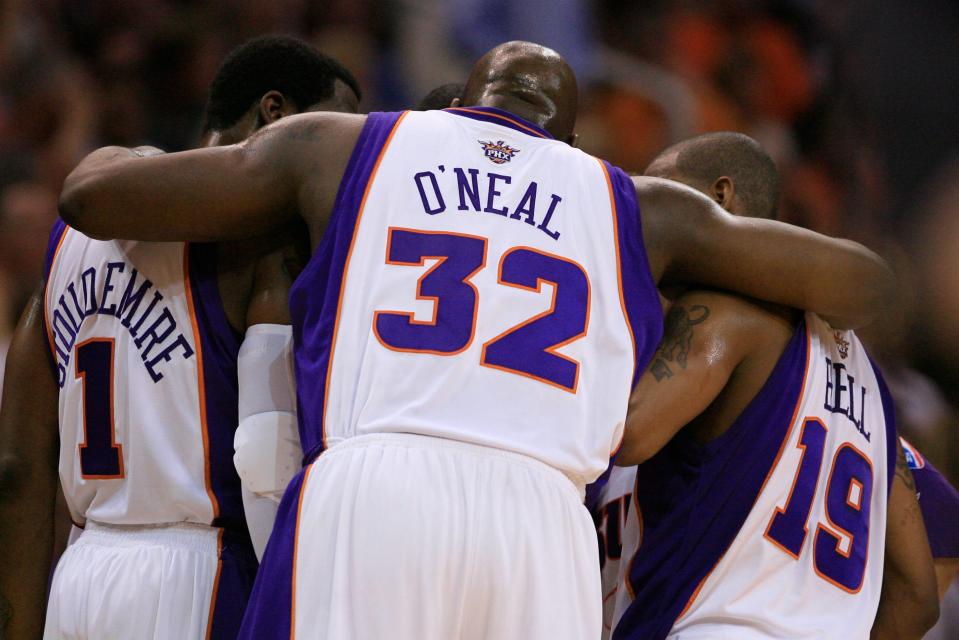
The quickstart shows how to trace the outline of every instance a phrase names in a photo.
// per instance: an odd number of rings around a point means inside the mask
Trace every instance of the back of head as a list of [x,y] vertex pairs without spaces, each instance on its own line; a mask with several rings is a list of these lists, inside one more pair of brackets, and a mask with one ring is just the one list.
[[553,50],[531,42],[513,41],[497,46],[483,56],[475,65],[467,82],[463,98],[464,105],[497,107],[521,117],[541,127],[560,140],[571,141],[575,124],[578,90],[575,75],[563,57]]
[[726,177],[732,181],[741,206],[734,213],[748,217],[763,218],[775,218],[777,214],[781,182],[780,176],[773,160],[754,139],[741,133],[729,132],[713,132],[694,137],[671,146],[657,156],[645,171],[645,175],[667,178],[681,182],[711,196],[711,190],[719,178]]
[[360,87],[351,72],[336,60],[323,54],[306,42],[287,36],[264,36],[250,40],[232,51],[218,70],[212,83],[206,110],[203,132],[222,131],[236,124],[245,113],[268,91],[279,91],[300,110],[333,97],[337,79],[349,86],[357,97],[361,97]]
[[443,109],[451,106],[452,101],[458,98],[462,101],[465,85],[461,83],[448,83],[435,88],[426,95],[416,107],[416,111],[422,111]]

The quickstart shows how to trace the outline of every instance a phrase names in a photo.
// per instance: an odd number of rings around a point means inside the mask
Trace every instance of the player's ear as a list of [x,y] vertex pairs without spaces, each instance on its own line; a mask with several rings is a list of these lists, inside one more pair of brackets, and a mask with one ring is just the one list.
[[283,94],[275,90],[271,90],[264,94],[259,100],[257,118],[259,126],[265,126],[285,116],[296,113],[296,108],[292,101],[287,99]]
[[574,148],[578,148],[578,143],[579,137],[577,133],[572,133],[566,140],[567,144]]
[[732,211],[733,201],[735,194],[735,187],[732,179],[726,176],[720,176],[713,184],[710,190],[710,195],[721,207],[727,211]]
[[454,97],[456,98],[453,98],[449,106],[449,108],[455,108],[460,106],[462,102],[460,98],[458,97]]

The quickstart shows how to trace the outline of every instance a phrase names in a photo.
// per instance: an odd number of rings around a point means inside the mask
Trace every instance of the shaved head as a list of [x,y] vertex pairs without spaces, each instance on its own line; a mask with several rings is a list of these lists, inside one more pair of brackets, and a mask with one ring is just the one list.
[[475,65],[467,82],[463,102],[467,106],[485,106],[501,108],[540,126],[556,138],[568,142],[572,140],[576,114],[578,91],[575,76],[570,66],[556,51],[534,43],[522,41],[512,41],[497,46],[483,56]]
[[717,132],[697,136],[671,146],[657,156],[645,171],[645,175],[666,178],[681,182],[714,198],[717,182],[724,177],[731,182],[735,190],[735,197],[728,208],[734,214],[748,217],[765,218],[775,218],[777,213],[781,180],[774,162],[757,141],[743,134],[732,132]]

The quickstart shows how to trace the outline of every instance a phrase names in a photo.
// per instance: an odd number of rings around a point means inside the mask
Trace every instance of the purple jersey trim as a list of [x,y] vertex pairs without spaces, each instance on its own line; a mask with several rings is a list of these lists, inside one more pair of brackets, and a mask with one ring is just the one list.
[[61,219],[57,218],[53,225],[51,230],[45,255],[43,273],[43,300],[42,300],[44,312],[41,319],[44,338],[47,345],[47,356],[55,371],[57,365],[54,355],[54,347],[50,340],[50,333],[46,311],[47,305],[46,287],[59,247],[67,231],[70,227]]
[[628,566],[628,585],[634,597],[611,636],[617,640],[652,640],[665,638],[701,583],[716,566],[736,537],[754,505],[789,436],[794,414],[802,395],[808,361],[808,337],[804,321],[799,321],[794,334],[765,384],[729,429],[722,435],[702,446],[682,431],[656,455],[638,467],[633,503],[640,509],[643,526],[642,545]]
[[287,639],[292,638],[293,586],[295,564],[294,558],[299,507],[302,490],[309,467],[299,472],[287,487],[277,513],[277,517],[261,563],[238,638],[254,640]]
[[915,481],[919,502],[933,558],[959,558],[959,493],[948,481],[926,458],[923,467],[911,469]]
[[473,107],[455,107],[444,109],[445,112],[492,124],[503,126],[524,134],[547,139],[556,139],[544,129],[526,120],[507,111],[492,107],[471,106]]
[[220,541],[219,558],[219,572],[208,624],[209,633],[208,640],[233,640],[237,637],[257,573],[258,564],[248,538],[236,532],[224,530]]
[[202,355],[202,360],[208,446],[210,487],[219,505],[219,516],[212,521],[213,526],[224,527],[247,533],[241,495],[240,481],[233,464],[233,440],[238,421],[238,404],[237,359],[241,340],[228,323],[218,290],[217,277],[217,246],[212,244],[188,243],[185,248],[188,253],[190,290]]
[[641,215],[634,185],[629,176],[619,168],[603,161],[610,185],[615,207],[623,304],[625,305],[626,318],[633,336],[635,353],[634,362],[633,388],[648,364],[663,336],[663,314],[658,291],[650,269],[642,232]]
[[355,146],[341,182],[327,228],[309,263],[293,284],[289,297],[293,331],[300,436],[307,464],[318,456],[325,447],[325,404],[327,379],[339,310],[339,303],[348,260],[361,207],[367,187],[382,151],[403,113],[370,113]]
[[894,402],[888,388],[877,364],[870,357],[870,362],[877,381],[884,415],[884,422],[886,430],[887,460],[887,498],[891,493],[893,477],[896,466],[898,447],[898,435],[896,427],[896,415]]
[[62,219],[57,218],[52,227],[49,238],[45,257],[43,274],[44,280],[48,279],[59,246],[63,236],[69,227]]

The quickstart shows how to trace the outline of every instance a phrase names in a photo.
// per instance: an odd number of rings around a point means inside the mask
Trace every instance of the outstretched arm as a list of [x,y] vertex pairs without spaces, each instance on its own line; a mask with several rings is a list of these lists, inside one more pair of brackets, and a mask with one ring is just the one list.
[[57,482],[58,423],[58,389],[50,363],[42,322],[42,286],[30,300],[19,321],[8,353],[0,419],[0,520],[3,524],[0,528],[0,638],[36,638],[42,635],[46,589],[54,542],[54,516]]
[[330,113],[309,113],[281,119],[240,144],[143,157],[128,149],[109,147],[93,152],[82,161],[66,179],[60,198],[60,216],[70,225],[92,237],[162,241],[179,240],[210,241],[238,239],[269,233],[290,222],[298,213],[306,218],[331,202],[365,117]]
[[677,182],[637,176],[634,180],[642,214],[643,232],[653,274],[661,284],[698,284],[726,289],[787,306],[816,312],[837,328],[857,328],[867,324],[887,307],[894,290],[894,276],[886,263],[874,253],[854,242],[836,239],[780,222],[732,216],[702,194]]
[[897,442],[888,444],[898,446],[897,462],[888,508],[883,584],[877,615],[871,633],[872,640],[894,639],[898,640],[919,639],[934,625],[939,616],[937,586],[932,557],[915,490],[915,484],[901,445]]

